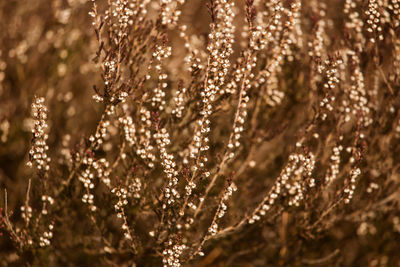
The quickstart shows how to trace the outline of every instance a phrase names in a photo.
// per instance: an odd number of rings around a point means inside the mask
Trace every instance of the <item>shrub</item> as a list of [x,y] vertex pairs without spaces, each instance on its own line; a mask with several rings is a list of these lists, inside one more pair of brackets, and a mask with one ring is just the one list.
[[302,1],[298,0],[243,1],[221,0],[201,1],[167,0],[157,1],[115,0],[105,1],[63,0],[47,1],[21,1],[0,2],[1,25],[7,25],[1,35],[0,78],[1,183],[4,202],[0,217],[2,265],[55,266],[264,266],[342,265],[347,266],[394,266],[400,263],[398,238],[400,233],[399,205],[400,105],[399,91],[400,65],[400,2],[393,0]]

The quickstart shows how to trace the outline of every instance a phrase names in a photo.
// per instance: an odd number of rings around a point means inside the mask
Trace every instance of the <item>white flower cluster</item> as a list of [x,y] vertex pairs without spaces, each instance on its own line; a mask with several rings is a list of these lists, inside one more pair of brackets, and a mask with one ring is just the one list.
[[367,193],[371,193],[375,190],[378,190],[379,189],[379,185],[377,183],[371,182],[373,183],[370,183],[367,189],[366,188]]
[[46,206],[47,202],[49,205],[53,205],[54,203],[54,199],[50,196],[46,195],[42,195],[41,199],[43,203],[43,207],[41,212],[43,215],[47,215],[48,213],[48,211],[46,207],[47,205]]
[[208,230],[208,232],[212,235],[213,235],[217,234],[218,230],[218,226],[217,221],[222,218],[225,214],[227,209],[227,207],[226,203],[232,195],[233,193],[237,191],[237,186],[233,183],[231,183],[227,188],[224,193],[219,204],[218,208],[212,223]]
[[356,186],[356,184],[355,186],[358,177],[361,173],[361,170],[358,168],[353,168],[350,174],[350,179],[349,183],[344,190],[345,196],[344,201],[346,204],[350,203],[350,202],[353,197]]
[[[167,152],[166,148],[170,143],[169,135],[166,129],[162,128],[154,136],[156,140],[160,153],[161,163],[163,167],[164,172],[167,176],[167,184],[164,190],[164,196],[167,200],[166,203],[170,205],[174,203],[178,199],[180,198],[180,195],[176,188],[178,181],[178,172],[176,169],[176,164],[172,155]],[[163,207],[166,208],[166,206]]]
[[167,59],[171,54],[171,47],[165,46],[164,44],[162,45],[156,45],[155,50],[153,54],[153,59],[154,59],[156,63],[155,67],[158,73],[158,84],[157,86],[154,90],[154,94],[151,100],[153,105],[151,106],[156,107],[160,110],[164,110],[166,101],[165,103],[165,94],[164,90],[168,85],[166,81],[167,77],[168,78],[167,74],[162,72],[162,64],[163,60]]
[[[88,204],[91,211],[95,211],[97,208],[94,204],[94,195],[90,193],[90,189],[94,189],[94,175],[91,171],[90,169],[91,169],[90,165],[92,164],[93,160],[94,159],[90,158],[86,160],[88,165],[87,167],[81,174],[79,177],[79,181],[81,181],[86,189],[86,193],[84,194],[82,198],[82,202]],[[85,162],[86,158],[84,158]]]
[[[185,43],[185,48],[186,48],[188,52],[184,59],[184,62],[189,65],[189,66],[187,70],[193,74],[194,71],[203,69],[204,67],[201,60],[199,56],[200,53],[198,49],[195,48],[194,43],[190,42],[189,38],[186,33],[187,27],[186,25],[181,25],[178,29],[180,32],[180,37],[184,39]],[[198,40],[198,36],[192,35],[194,36],[190,36],[195,40]],[[199,42],[194,42],[197,43]]]
[[341,145],[333,147],[332,152],[332,154],[330,158],[331,164],[330,162],[329,168],[325,176],[325,183],[328,184],[329,184],[336,180],[340,170],[339,170],[341,159],[341,158],[340,154],[343,149],[343,147],[344,146]]
[[367,24],[368,26],[367,31],[370,33],[376,35],[369,39],[371,43],[375,43],[376,41],[376,37],[379,41],[383,40],[382,27],[380,24],[381,19],[381,15],[379,11],[380,8],[377,0],[369,0],[368,3],[368,10],[364,11],[367,16]]
[[400,1],[398,0],[391,0],[389,4],[388,2],[387,8],[393,13],[393,17],[392,22],[394,26],[394,28],[396,28],[400,26]]
[[47,154],[49,148],[46,142],[48,138],[47,129],[48,129],[47,118],[47,108],[44,104],[44,97],[35,97],[34,101],[32,104],[32,114],[34,121],[34,126],[32,130],[33,136],[32,142],[32,146],[29,152],[29,160],[27,164],[29,166],[35,165],[36,168],[41,171],[48,171],[50,167],[49,166],[51,159]]
[[[261,70],[254,81],[254,87],[259,88],[267,82],[267,94],[266,101],[269,105],[274,106],[281,103],[284,96],[283,92],[279,90],[277,86],[269,87],[269,85],[274,85],[273,81],[270,77],[276,77],[281,68],[284,59],[291,50],[290,47],[294,39],[290,38],[296,21],[294,15],[297,15],[301,7],[300,1],[295,1],[291,4],[290,9],[285,9],[279,1],[272,1],[270,8],[272,8],[273,18],[268,30],[272,31],[274,34],[268,33],[266,36],[262,34],[263,39],[267,41],[262,41],[260,42],[266,45],[270,40],[271,42],[273,51],[272,58],[265,69]],[[283,25],[282,15],[285,13],[288,19]]]
[[187,185],[185,187],[187,197],[188,195],[189,197],[192,193],[192,190],[196,188],[196,184],[192,181],[189,181]]
[[194,171],[195,171],[204,166],[207,161],[208,161],[206,156],[201,157],[202,152],[207,151],[209,148],[208,142],[209,140],[207,136],[210,131],[210,122],[209,118],[212,113],[213,108],[213,104],[216,98],[216,94],[221,90],[225,82],[225,78],[228,72],[230,64],[229,58],[233,51],[232,47],[234,40],[234,31],[233,20],[235,15],[233,10],[234,4],[233,2],[216,0],[214,3],[215,7],[212,12],[214,12],[215,20],[211,25],[212,29],[209,35],[209,42],[207,49],[210,54],[203,91],[201,93],[203,107],[200,113],[201,117],[197,122],[192,144],[190,147],[190,157],[193,159],[197,159],[194,166]]
[[174,98],[175,104],[175,106],[173,110],[172,109],[172,114],[176,116],[178,118],[182,118],[182,113],[185,108],[186,101],[185,100],[185,96],[187,92],[187,90],[186,88],[182,88],[179,90],[177,90],[176,95]]
[[280,196],[287,196],[288,204],[290,206],[299,206],[304,197],[304,193],[307,188],[315,187],[315,182],[313,178],[311,178],[312,172],[315,166],[315,159],[313,153],[309,152],[307,155],[299,154],[291,154],[289,157],[289,162],[283,170],[281,174],[277,179],[270,192],[263,200],[260,204],[254,211],[248,222],[251,224],[261,219],[266,213],[275,203],[276,199]]
[[125,137],[125,139],[128,143],[131,146],[135,144],[136,142],[136,129],[131,116],[126,116],[118,118],[120,123],[121,123],[124,133]]
[[101,96],[97,94],[95,94],[92,96],[93,100],[94,100],[98,103],[100,103],[104,101],[104,98]]
[[[360,115],[360,120],[364,127],[371,125],[373,121],[371,116],[370,111],[364,80],[364,76],[361,70],[360,65],[360,60],[354,51],[349,51],[348,53],[353,64],[354,69],[350,78],[352,83],[350,87],[347,91],[348,96],[350,104],[346,109],[346,113],[351,113],[355,117]],[[349,121],[350,119],[348,115],[344,121]]]
[[50,223],[48,227],[48,231],[45,231],[43,234],[43,236],[40,236],[39,241],[39,245],[40,247],[44,247],[49,246],[53,237],[53,233],[54,223]]
[[85,188],[86,192],[82,198],[82,203],[87,203],[92,211],[96,211],[97,207],[94,204],[94,195],[89,191],[95,187],[94,180],[96,176],[100,180],[108,187],[110,187],[110,173],[108,169],[109,163],[104,157],[98,160],[94,160],[90,155],[85,155],[82,161],[84,168],[81,172],[79,176],[79,181],[81,181]]
[[107,136],[107,130],[110,125],[110,121],[106,120],[101,120],[96,130],[96,132],[94,136],[92,134],[89,138],[89,140],[94,146],[95,147],[101,146],[103,144],[104,140]]
[[[261,12],[263,16],[259,16],[258,24],[265,27],[262,32],[263,36],[262,40],[265,40],[264,44],[269,46],[270,45],[273,47],[279,47],[279,41],[282,35],[283,31],[283,20],[282,18],[284,14],[285,8],[283,5],[282,1],[278,0],[272,0],[265,3],[265,11]],[[269,19],[270,23],[264,23]]]
[[142,183],[140,178],[134,178],[132,183],[130,183],[128,189],[129,189],[129,193],[132,194],[133,197],[137,199],[141,197],[140,192],[142,188]]
[[128,203],[128,198],[127,200],[128,195],[128,191],[124,188],[120,187],[116,187],[111,190],[111,194],[112,193],[118,197],[118,201],[114,206],[114,208],[117,213],[117,217],[123,219],[123,223],[121,227],[124,233],[124,237],[128,240],[132,240],[132,234],[128,225],[127,220],[125,213],[124,207],[129,204]]
[[[286,174],[288,178],[293,174],[292,179],[287,182],[289,183],[282,183],[289,196],[289,203],[288,201],[289,206],[299,206],[301,202],[304,198],[304,192],[308,189],[306,188],[311,188],[315,186],[315,182],[314,178],[311,178],[312,172],[315,166],[315,159],[313,153],[308,153],[307,157],[302,154],[293,154],[289,160],[293,160],[300,165],[296,168],[292,169],[293,173],[288,172]],[[281,180],[284,181],[284,179]]]
[[[289,33],[291,41],[292,44],[296,47],[300,49],[302,49],[304,45],[303,42],[304,36],[303,38],[303,33],[301,20],[302,16],[302,10],[301,1],[297,1],[298,2],[294,4],[296,5],[292,5],[293,11],[292,10],[293,18],[293,30]],[[287,56],[288,61],[293,61],[294,57],[298,57],[298,55],[294,53],[293,49],[291,49],[285,53]],[[321,2],[320,8],[321,6],[322,8],[319,13],[321,17],[325,14],[325,10],[323,8],[325,7],[324,3]]]
[[[254,74],[251,72],[256,65],[257,61],[257,57],[253,55],[255,51],[259,50],[260,48],[257,44],[261,42],[260,38],[262,35],[261,31],[261,27],[256,27],[251,30],[251,35],[249,40],[251,49],[247,53],[244,57],[245,58],[243,64],[239,64],[235,71],[234,78],[227,86],[226,91],[232,93],[236,92],[236,88],[240,88],[239,94],[239,98],[236,110],[233,126],[233,131],[230,136],[229,140],[228,145],[227,155],[228,159],[233,159],[235,151],[240,145],[240,141],[241,133],[243,132],[245,120],[247,116],[247,104],[249,101],[249,97],[246,92],[251,88],[250,80],[254,78]],[[220,94],[224,93],[223,89]]]
[[27,226],[28,225],[29,225],[30,220],[32,216],[32,209],[29,205],[25,205],[20,207],[21,215],[21,216],[24,220]]
[[104,65],[109,72],[115,72],[116,70],[116,64],[115,60],[109,60],[111,61],[106,61],[105,60]]
[[153,152],[154,148],[151,142],[152,136],[150,128],[152,124],[150,111],[145,108],[146,107],[141,107],[140,111],[140,115],[141,123],[138,128],[139,138],[137,145],[136,154],[146,162],[149,168],[153,168],[156,158]]
[[99,180],[103,182],[105,185],[109,187],[110,185],[110,171],[108,170],[109,166],[109,162],[104,158],[100,158],[100,159],[94,162],[93,163],[92,167],[93,167]]
[[228,159],[232,159],[237,148],[239,148],[240,144],[241,133],[243,133],[245,120],[247,116],[247,104],[249,100],[249,96],[246,95],[246,89],[248,89],[250,85],[249,79],[245,79],[246,87],[248,88],[243,88],[240,93],[238,104],[233,125],[233,131],[230,136],[230,141],[229,139],[227,154],[228,152]]
[[185,244],[179,245],[174,243],[172,239],[170,239],[167,243],[167,247],[164,249],[163,254],[163,266],[166,267],[178,267],[182,266],[180,262],[180,257],[185,249],[186,249],[186,245]]
[[325,32],[326,22],[324,19],[320,19],[315,26],[314,37],[308,44],[309,48],[310,48],[309,52],[309,56],[313,58],[321,58],[326,55],[326,46],[324,42],[325,41],[327,37],[325,36],[326,34]]
[[340,81],[339,78],[339,73],[336,67],[344,62],[340,59],[334,60],[330,60],[326,59],[323,66],[321,64],[319,71],[325,73],[327,81],[323,85],[326,91],[325,97],[321,100],[319,104],[322,111],[321,119],[325,121],[328,116],[328,112],[332,112],[334,108],[334,102],[337,98],[334,96],[329,96],[337,87]]
[[345,0],[344,9],[344,14],[348,15],[348,19],[350,20],[345,22],[345,26],[349,33],[352,33],[352,38],[354,39],[353,43],[356,49],[356,51],[361,52],[363,49],[366,41],[365,37],[363,33],[364,21],[363,23],[362,17],[359,12],[359,7],[357,7],[357,2],[353,0]]
[[136,10],[138,6],[138,2],[136,1],[120,0],[111,1],[114,8],[113,7],[112,16],[116,18],[117,22],[112,24],[115,28],[115,32],[116,32],[118,37],[121,38],[125,37],[128,33],[128,27],[133,24],[133,15],[138,12],[133,11]]
[[181,15],[181,10],[178,9],[179,5],[183,5],[185,2],[185,0],[175,0],[177,1],[169,0],[162,0],[160,1],[161,5],[161,23],[164,25],[168,25],[169,27],[176,26],[178,20],[180,15]]

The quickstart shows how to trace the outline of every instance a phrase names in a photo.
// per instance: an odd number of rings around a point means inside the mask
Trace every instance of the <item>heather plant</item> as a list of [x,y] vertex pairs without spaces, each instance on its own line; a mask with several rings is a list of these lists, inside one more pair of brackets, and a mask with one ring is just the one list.
[[121,0],[74,0],[32,1],[21,0],[0,2],[0,23],[5,26],[0,36],[0,174],[2,206],[0,216],[0,264],[6,266],[247,266],[400,266],[400,176],[400,38],[400,0],[336,0],[332,1],[270,0],[151,1]]

